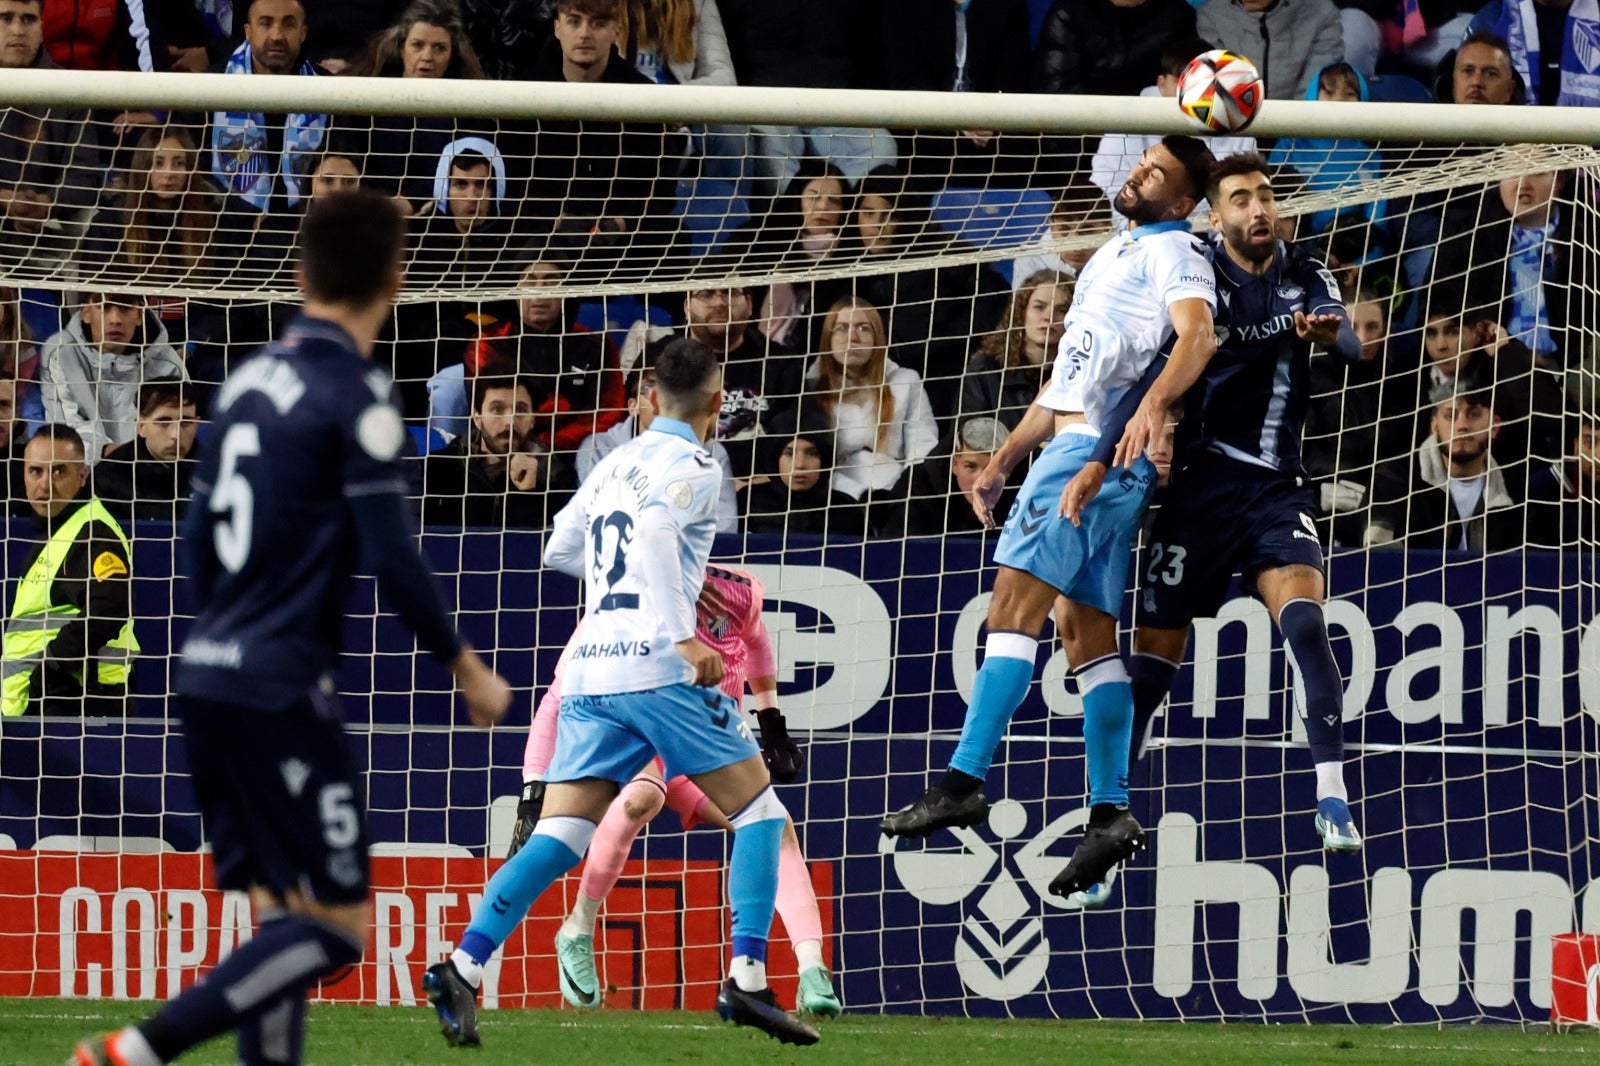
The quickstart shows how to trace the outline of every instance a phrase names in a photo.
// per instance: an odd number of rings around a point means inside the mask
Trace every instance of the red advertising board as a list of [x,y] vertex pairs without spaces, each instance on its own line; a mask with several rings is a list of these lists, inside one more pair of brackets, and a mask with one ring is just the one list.
[[[252,923],[248,899],[209,888],[209,857],[197,854],[134,855],[113,853],[0,852],[0,995],[135,999],[169,998],[249,935]],[[651,860],[630,862],[603,909],[595,947],[610,1006],[649,1009],[711,1009],[728,947],[722,863]],[[322,1000],[408,1006],[422,1001],[416,985],[425,967],[445,956],[464,930],[485,883],[502,861],[462,857],[378,857],[373,860],[374,930],[362,963],[322,984]],[[559,1005],[553,939],[578,887],[574,873],[543,895],[487,970],[482,993],[484,1007],[538,1007]],[[793,1003],[795,963],[780,921],[775,921],[770,973],[782,1000]],[[832,959],[832,866],[820,862],[810,868],[822,907],[825,950]]]

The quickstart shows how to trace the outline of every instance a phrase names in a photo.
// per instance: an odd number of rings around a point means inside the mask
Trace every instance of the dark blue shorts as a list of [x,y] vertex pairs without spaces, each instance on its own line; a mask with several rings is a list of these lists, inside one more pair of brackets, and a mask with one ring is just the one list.
[[258,884],[281,896],[292,889],[310,899],[333,904],[367,900],[370,876],[368,828],[364,803],[364,786],[349,747],[334,698],[314,691],[281,711],[265,711],[194,697],[180,697],[174,702],[184,730],[187,753],[206,838],[213,851],[215,884],[221,890],[242,890]]
[[1324,571],[1324,559],[1315,521],[1316,507],[1311,487],[1281,474],[1219,455],[1205,454],[1178,473],[1160,504],[1141,552],[1137,624],[1162,629],[1184,629],[1196,618],[1213,618],[1226,600],[1232,575],[1242,573],[1247,592],[1255,593],[1255,576],[1262,571],[1290,565],[1307,565]]

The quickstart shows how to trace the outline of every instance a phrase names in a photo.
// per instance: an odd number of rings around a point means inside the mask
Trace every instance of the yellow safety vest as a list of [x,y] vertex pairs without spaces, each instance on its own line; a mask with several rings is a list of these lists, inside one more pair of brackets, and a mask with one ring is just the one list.
[[[67,623],[83,614],[78,606],[52,604],[51,595],[57,573],[86,523],[99,521],[116,534],[128,558],[132,559],[128,541],[121,527],[99,499],[92,498],[57,527],[20,582],[10,616],[6,620],[0,652],[0,714],[17,717],[27,711],[32,674],[45,657],[45,649]],[[131,671],[131,660],[140,651],[130,617],[115,638],[91,655],[97,662],[97,679],[101,685],[126,685]],[[71,671],[82,685],[83,671],[81,664]]]

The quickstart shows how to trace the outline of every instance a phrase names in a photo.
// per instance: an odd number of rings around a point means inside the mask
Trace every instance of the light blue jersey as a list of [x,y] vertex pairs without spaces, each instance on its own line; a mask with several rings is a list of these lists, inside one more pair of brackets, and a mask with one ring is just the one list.
[[564,694],[572,696],[640,692],[693,680],[693,671],[673,645],[695,636],[695,609],[717,526],[716,508],[724,472],[685,423],[657,415],[647,430],[610,453],[595,466],[571,503],[557,515],[544,553],[545,564],[585,581],[585,622],[579,640],[569,650],[562,677]]

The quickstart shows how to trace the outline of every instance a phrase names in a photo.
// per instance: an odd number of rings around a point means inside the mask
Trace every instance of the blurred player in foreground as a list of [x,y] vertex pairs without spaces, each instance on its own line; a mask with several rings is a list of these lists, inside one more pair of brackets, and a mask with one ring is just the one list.
[[[622,790],[601,821],[587,856],[575,905],[555,941],[561,990],[569,1003],[580,1008],[597,1007],[603,998],[596,970],[593,942],[599,907],[615,885],[639,832],[667,806],[677,812],[685,830],[704,822],[732,831],[728,819],[687,776],[664,780],[659,757],[644,768]],[[752,574],[732,567],[710,565],[696,607],[696,637],[723,657],[725,672],[720,689],[741,704],[747,682],[756,704],[762,754],[773,778],[780,783],[793,783],[805,769],[805,754],[790,738],[776,702],[776,664],[771,641],[762,617],[764,588]],[[775,907],[793,944],[799,967],[799,1009],[809,1013],[834,1017],[842,1011],[823,957],[822,926],[818,900],[791,820],[784,828]],[[564,654],[530,728],[524,763],[525,788],[509,858],[527,841],[538,818],[545,774],[556,742]],[[567,646],[569,650],[579,643],[582,623]]]
[[79,1044],[69,1066],[157,1066],[224,1032],[237,1031],[239,1061],[247,1065],[300,1063],[308,991],[321,979],[357,963],[371,923],[365,788],[344,736],[334,691],[343,615],[358,555],[375,574],[386,602],[436,658],[450,666],[475,723],[488,726],[505,714],[510,688],[459,640],[412,535],[400,458],[406,435],[389,374],[370,363],[371,350],[403,282],[404,222],[390,200],[373,192],[318,197],[301,226],[298,277],[305,307],[281,338],[230,374],[217,396],[214,439],[195,476],[193,501],[181,534],[198,615],[181,652],[175,701],[219,890],[248,890],[259,922],[256,932],[200,980],[140,1025]]
[[777,891],[781,844],[788,816],[736,701],[716,687],[724,677],[723,657],[696,637],[696,609],[717,524],[716,510],[724,471],[704,446],[721,410],[721,368],[709,347],[687,338],[674,341],[658,357],[651,401],[658,413],[647,430],[611,452],[592,470],[574,500],[558,514],[545,548],[544,563],[585,581],[585,624],[565,663],[558,734],[540,817],[525,845],[492,876],[467,931],[449,960],[430,966],[422,981],[449,1044],[478,1045],[476,994],[485,964],[547,887],[581,860],[618,791],[655,755],[663,757],[666,776],[688,775],[729,818],[735,832],[727,884],[732,913],[732,959],[716,1005],[723,1019],[754,1026],[787,1043],[816,1044],[818,1032],[779,1009],[766,979],[766,950]]

